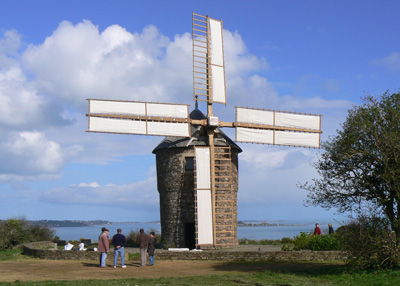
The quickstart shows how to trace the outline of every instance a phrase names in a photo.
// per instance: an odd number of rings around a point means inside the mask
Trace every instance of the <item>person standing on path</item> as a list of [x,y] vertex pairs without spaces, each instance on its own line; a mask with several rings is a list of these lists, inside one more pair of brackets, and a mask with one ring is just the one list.
[[147,266],[153,266],[154,264],[154,259],[155,245],[156,241],[155,232],[150,232],[150,238],[148,244],[148,249],[147,251],[149,255],[149,265]]
[[109,230],[103,227],[102,230],[102,234],[99,236],[98,249],[101,254],[100,255],[100,267],[105,267],[106,265],[106,261],[107,253],[109,253],[109,240],[108,233],[109,235]]
[[118,229],[117,230],[117,234],[114,235],[112,239],[112,243],[114,246],[114,266],[112,267],[116,268],[117,264],[118,255],[122,256],[121,257],[121,266],[122,268],[126,268],[124,256],[124,248],[126,241],[126,237],[122,234],[122,230],[120,228]]
[[318,223],[316,223],[315,226],[314,234],[317,235],[321,235],[322,234],[321,229],[322,228],[320,228]]
[[141,266],[145,266],[146,264],[146,257],[149,240],[149,239],[143,228],[141,230],[140,228],[140,233],[137,239],[137,243],[139,244],[140,250],[141,262]]

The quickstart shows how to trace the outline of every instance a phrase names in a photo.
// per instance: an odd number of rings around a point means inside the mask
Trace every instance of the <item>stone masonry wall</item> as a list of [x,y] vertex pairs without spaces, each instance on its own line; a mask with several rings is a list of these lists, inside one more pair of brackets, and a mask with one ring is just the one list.
[[345,253],[337,251],[279,251],[267,252],[245,251],[234,251],[236,252],[222,251],[182,252],[165,251],[156,253],[156,259],[165,260],[210,260],[233,261],[258,261],[281,262],[288,262],[333,261],[345,261],[347,257]]
[[[185,234],[185,223],[195,223],[195,217],[194,175],[193,171],[185,170],[185,157],[195,157],[195,152],[194,148],[172,148],[159,150],[156,154],[157,170],[157,183],[160,200],[161,241],[164,247],[186,247]],[[230,190],[217,190],[217,196],[219,200],[224,201],[224,194],[228,198],[232,198],[233,205],[226,214],[217,214],[217,244],[221,244],[218,248],[230,247],[238,245],[237,234],[237,202],[238,180],[238,154],[236,150],[232,150],[231,161],[229,164],[229,169],[233,177],[232,182],[225,185],[232,186]],[[215,206],[220,207],[227,203],[217,201]]]
[[174,148],[172,149],[165,149],[157,151],[156,155],[157,167],[157,183],[160,200],[160,212],[161,232],[162,236],[161,240],[164,247],[185,247],[184,223],[194,223],[195,220],[194,215],[195,206],[194,205],[194,176],[193,171],[189,171],[185,170],[185,157],[194,157],[194,149]]
[[[258,261],[281,262],[337,261],[345,261],[347,256],[344,252],[336,251],[257,251],[222,251],[224,250],[200,251],[196,252],[192,251],[178,252],[161,250],[157,249],[155,253],[155,259],[160,260],[198,260],[233,261]],[[84,260],[99,261],[100,252],[88,251],[69,251],[50,249],[55,244],[51,242],[37,242],[35,243],[28,243],[23,245],[23,254],[42,259],[51,260]],[[112,253],[107,256],[107,261],[113,261],[113,255]],[[125,259],[127,260],[129,252],[125,252]]]
[[[23,254],[46,260],[82,260],[99,261],[100,256],[100,252],[90,251],[69,251],[54,249],[54,242],[34,242],[32,243],[27,243],[23,245]],[[107,261],[114,261],[114,255],[111,251],[111,253],[107,255]],[[125,252],[125,259],[128,259],[128,254]]]

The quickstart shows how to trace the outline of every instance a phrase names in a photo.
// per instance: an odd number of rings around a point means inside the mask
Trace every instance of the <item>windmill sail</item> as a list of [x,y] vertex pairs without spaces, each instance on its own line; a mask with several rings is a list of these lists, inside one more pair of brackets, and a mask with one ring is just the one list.
[[89,110],[88,115],[89,119],[88,132],[94,132],[126,134],[148,135],[161,136],[169,136],[190,137],[190,124],[188,121],[189,114],[188,105],[180,104],[153,103],[149,102],[121,101],[105,100],[89,99]]
[[226,104],[225,71],[223,45],[223,34],[222,21],[212,19],[207,16],[203,16],[193,13],[193,62],[194,96],[199,96],[201,100],[211,103],[221,103]]
[[321,115],[316,115],[267,110],[236,107],[236,122],[234,123],[236,127],[236,141],[241,142],[278,145],[316,148],[320,148],[321,122]]

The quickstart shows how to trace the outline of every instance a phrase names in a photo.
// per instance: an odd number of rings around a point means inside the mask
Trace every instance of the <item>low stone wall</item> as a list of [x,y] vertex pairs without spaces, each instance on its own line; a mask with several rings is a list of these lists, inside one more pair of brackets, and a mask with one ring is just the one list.
[[[100,253],[95,251],[78,251],[68,250],[70,251],[54,249],[54,243],[50,242],[34,242],[32,243],[28,243],[23,245],[23,254],[46,260],[88,260],[99,261]],[[107,255],[107,260],[113,261],[114,255],[111,251],[111,253]],[[124,257],[127,259],[127,252]]]
[[[216,250],[194,251],[176,251],[156,250],[155,255],[155,259],[162,260],[209,260],[232,261],[265,261],[288,262],[327,261],[342,261],[346,260],[346,254],[338,251],[274,251],[232,251]],[[52,260],[90,260],[99,261],[100,252],[88,251],[72,251],[58,250],[54,249],[54,243],[50,242],[36,242],[23,245],[23,254],[43,259]],[[113,261],[114,256],[112,251],[107,257],[107,260]],[[128,253],[133,251],[125,250],[125,259],[128,260]]]
[[275,261],[279,262],[320,261],[344,261],[346,257],[345,253],[337,251],[282,251],[260,252],[253,251],[239,252],[210,251],[192,252],[192,251],[184,252],[162,251],[164,252],[158,252],[156,258],[163,260],[212,260],[235,261]]

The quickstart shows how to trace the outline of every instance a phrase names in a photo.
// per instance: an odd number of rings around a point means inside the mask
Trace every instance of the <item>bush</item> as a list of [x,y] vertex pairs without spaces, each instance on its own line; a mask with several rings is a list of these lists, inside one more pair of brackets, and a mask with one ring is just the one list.
[[348,260],[347,262],[355,268],[360,269],[368,269],[391,268],[399,267],[399,247],[395,235],[390,229],[388,220],[383,218],[372,216],[368,217],[364,216],[360,216],[359,218],[353,221],[348,224],[337,229],[336,233],[343,250],[349,254]]
[[266,239],[259,240],[255,240],[244,238],[238,240],[240,246],[241,245],[281,245],[287,243],[291,243],[293,240],[291,238],[285,237],[280,240]]
[[300,235],[294,237],[292,244],[285,244],[282,248],[282,250],[305,250],[322,251],[339,250],[339,243],[335,236],[336,235],[327,235],[329,234],[321,235],[316,235],[309,233],[301,232]]
[[4,250],[11,249],[16,246],[20,244],[28,242],[43,241],[49,241],[53,240],[54,236],[54,231],[48,228],[30,224],[27,220],[22,218],[23,219],[9,219],[4,221],[0,221],[0,234],[1,232],[0,241],[0,250]]

